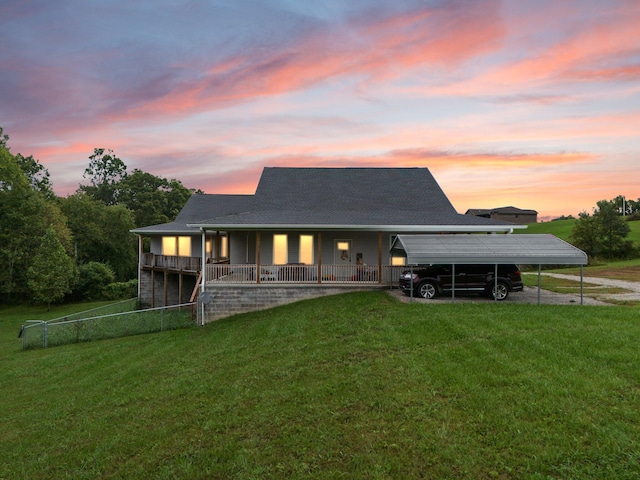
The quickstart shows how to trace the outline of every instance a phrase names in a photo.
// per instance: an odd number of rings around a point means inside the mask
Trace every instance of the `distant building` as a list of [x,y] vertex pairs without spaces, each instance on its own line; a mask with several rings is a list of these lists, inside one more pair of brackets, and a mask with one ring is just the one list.
[[534,210],[525,210],[510,206],[502,207],[490,209],[470,209],[466,211],[466,215],[470,215],[485,218],[489,218],[494,220],[505,221],[521,224],[537,223],[537,216],[538,212]]

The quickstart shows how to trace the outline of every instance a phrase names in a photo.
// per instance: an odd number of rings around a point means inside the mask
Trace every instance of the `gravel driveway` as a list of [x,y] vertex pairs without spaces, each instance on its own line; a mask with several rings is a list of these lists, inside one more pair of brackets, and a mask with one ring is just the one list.
[[[587,296],[592,292],[597,294],[597,290],[585,288],[583,300],[583,305],[596,305],[611,306],[612,304],[602,300],[610,299],[620,301],[640,301],[640,282],[633,282],[591,277],[584,277],[584,282],[605,287],[616,287],[628,290],[628,292],[612,294],[598,293],[597,295],[601,300]],[[538,287],[525,287],[524,292],[512,292],[506,301],[510,303],[543,304],[566,304],[581,305],[580,294],[567,294],[551,292],[547,290],[541,289],[538,303]],[[412,299],[403,294],[399,289],[392,289],[389,294],[403,302],[436,303],[452,302],[451,295],[437,297],[430,300],[415,297]],[[494,301],[486,297],[475,294],[468,294],[460,293],[455,296],[455,302],[489,302]],[[541,273],[545,275],[580,281],[580,276],[550,273]]]

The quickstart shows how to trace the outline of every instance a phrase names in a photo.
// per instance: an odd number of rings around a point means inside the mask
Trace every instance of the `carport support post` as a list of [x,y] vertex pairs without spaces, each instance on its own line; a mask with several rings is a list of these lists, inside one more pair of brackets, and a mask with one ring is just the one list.
[[413,278],[413,266],[411,263],[410,268],[410,302],[414,301],[413,300],[414,293]]
[[498,265],[497,262],[494,266],[494,301],[498,301],[497,297],[498,293],[497,289],[498,285]]
[[452,264],[452,303],[456,302],[455,301],[455,264]]
[[580,289],[581,305],[583,305],[583,265],[580,265]]
[[538,268],[538,287],[537,300],[539,306],[541,302],[541,266],[539,263]]

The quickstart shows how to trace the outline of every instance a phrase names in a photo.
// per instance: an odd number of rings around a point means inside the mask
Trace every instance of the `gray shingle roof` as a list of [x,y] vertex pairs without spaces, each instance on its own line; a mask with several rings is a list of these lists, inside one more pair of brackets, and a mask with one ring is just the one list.
[[256,197],[262,208],[270,210],[302,210],[314,212],[339,211],[380,211],[419,210],[428,209],[432,211],[455,213],[454,208],[427,168],[265,168],[256,192]]
[[135,233],[193,233],[198,231],[198,227],[188,227],[187,223],[197,222],[212,215],[225,216],[234,214],[246,211],[252,203],[253,199],[253,195],[231,195],[209,194],[195,194],[191,196],[174,221],[168,223],[138,228],[132,231]]
[[230,228],[274,227],[295,226],[313,228],[331,227],[404,226],[515,226],[511,223],[458,214],[428,169],[424,168],[265,168],[260,179],[255,195],[193,195],[173,223],[137,229],[135,233],[171,232],[177,229],[181,231],[194,231],[200,226]]

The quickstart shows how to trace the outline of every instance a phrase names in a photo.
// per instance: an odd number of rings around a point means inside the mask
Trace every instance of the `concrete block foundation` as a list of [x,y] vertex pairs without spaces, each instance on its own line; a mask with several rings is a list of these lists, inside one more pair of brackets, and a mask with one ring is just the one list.
[[356,286],[344,285],[337,286],[317,285],[312,284],[306,285],[293,285],[255,284],[241,285],[207,284],[205,290],[209,295],[209,303],[204,306],[204,324],[237,314],[262,310],[303,300],[353,291],[364,291],[377,290],[390,287],[354,285]]

